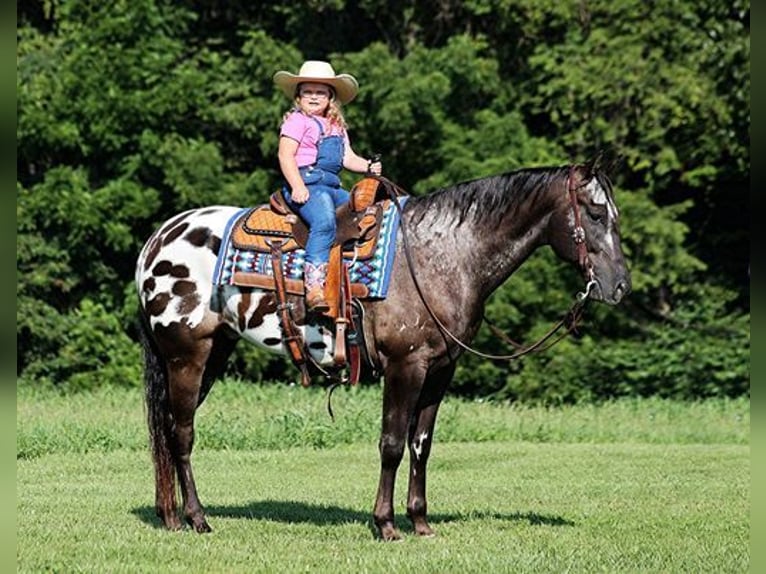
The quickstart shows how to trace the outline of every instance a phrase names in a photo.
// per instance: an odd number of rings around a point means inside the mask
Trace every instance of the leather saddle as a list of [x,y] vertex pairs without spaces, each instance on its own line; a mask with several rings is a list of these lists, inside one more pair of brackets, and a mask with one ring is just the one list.
[[[329,317],[336,318],[341,312],[338,306],[343,259],[365,260],[374,256],[379,236],[382,217],[390,202],[382,179],[367,177],[358,182],[351,190],[349,202],[336,211],[337,224],[335,242],[331,251],[325,297],[330,305]],[[281,192],[272,193],[269,204],[255,207],[247,211],[232,226],[231,237],[232,245],[238,249],[270,254],[273,245],[278,244],[283,254],[305,247],[308,236],[308,227],[299,216],[290,209]],[[235,271],[235,283],[271,290],[276,289],[273,277]],[[296,295],[304,295],[303,281],[285,278],[286,292]],[[369,289],[363,284],[350,284],[351,296],[359,298],[366,297]]]
[[[399,189],[384,178],[368,176],[361,180],[351,189],[349,202],[336,210],[336,238],[330,254],[325,292],[325,297],[331,308],[324,315],[335,321],[336,330],[336,346],[333,358],[337,367],[346,365],[346,326],[351,325],[349,340],[357,341],[361,334],[361,325],[355,325],[354,316],[358,314],[352,306],[352,300],[368,296],[368,287],[361,283],[351,283],[344,259],[366,260],[374,256],[380,232],[382,218],[391,201],[389,194],[396,195]],[[287,303],[286,294],[305,295],[304,281],[285,277],[282,268],[282,254],[305,247],[308,236],[308,228],[301,218],[290,209],[281,192],[277,190],[270,198],[269,204],[255,207],[247,211],[232,225],[231,244],[238,249],[270,254],[274,275],[266,275],[234,271],[234,283],[276,291],[284,341],[295,364],[301,369],[304,387],[310,382],[307,366],[310,358],[292,316],[291,306]],[[350,351],[350,382],[355,383],[359,376],[359,345],[352,344]]]
[[[301,218],[290,209],[280,190],[271,195],[269,204],[252,208],[241,217],[232,228],[231,239],[235,248],[266,253],[270,252],[271,244],[276,240],[282,240],[282,252],[288,252],[305,247],[308,236],[308,228]],[[337,228],[335,244],[343,246],[344,255],[348,258],[355,258],[362,260],[372,257],[377,242],[381,219],[388,202],[383,193],[381,182],[377,179],[368,177],[357,183],[350,192],[350,201],[336,211]]]

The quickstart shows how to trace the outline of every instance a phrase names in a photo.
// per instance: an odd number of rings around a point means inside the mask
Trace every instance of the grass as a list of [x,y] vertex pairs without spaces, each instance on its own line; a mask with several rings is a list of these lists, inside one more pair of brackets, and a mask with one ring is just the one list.
[[[749,444],[750,413],[748,400],[712,400],[696,403],[682,403],[655,399],[623,400],[601,405],[582,405],[550,408],[462,401],[448,396],[443,403],[437,423],[437,442],[475,442],[514,441],[584,443],[635,442],[657,444],[709,444],[714,443]],[[229,381],[217,384],[198,412],[196,448],[223,450],[282,449],[303,445],[321,448],[360,443],[375,444],[380,430],[381,391],[380,387],[340,388],[331,397],[336,419],[334,423],[326,412],[327,396],[322,388],[306,389],[275,384],[259,386]],[[17,458],[26,459],[56,453],[108,452],[123,449],[145,452],[147,443],[142,393],[139,389],[105,388],[88,393],[65,395],[52,391],[21,387],[17,395]]]
[[598,407],[522,408],[448,400],[440,417],[429,472],[430,517],[438,536],[433,539],[416,539],[403,516],[406,493],[406,471],[400,471],[396,499],[398,523],[406,535],[400,544],[382,544],[373,537],[370,519],[378,472],[376,444],[380,406],[379,389],[338,390],[333,399],[337,422],[328,420],[322,391],[228,383],[217,387],[200,413],[194,463],[199,490],[214,533],[202,536],[189,531],[170,533],[160,528],[153,514],[153,486],[139,391],[113,389],[71,396],[20,389],[17,410],[17,571],[24,572],[607,572],[747,572],[749,565],[750,459],[748,401],[720,401],[686,404],[658,401],[623,401]]

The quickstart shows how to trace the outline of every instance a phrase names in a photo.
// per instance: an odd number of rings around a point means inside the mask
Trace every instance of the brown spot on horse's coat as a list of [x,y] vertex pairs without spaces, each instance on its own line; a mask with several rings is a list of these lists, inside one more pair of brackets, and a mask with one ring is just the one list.
[[314,341],[307,346],[311,349],[318,350],[322,350],[327,348],[327,344],[321,341]]
[[177,308],[178,313],[182,315],[187,315],[193,312],[200,304],[201,299],[197,293],[193,292],[188,294],[183,297]]
[[253,329],[263,324],[265,316],[274,313],[277,307],[276,302],[276,297],[272,294],[264,294],[261,298],[256,308],[250,318],[247,324],[247,329]]
[[167,223],[167,225],[163,226],[160,231],[160,234],[163,235],[180,223],[192,215],[192,212],[186,212],[181,214],[180,214]]
[[158,235],[151,242],[151,244],[147,252],[146,258],[144,262],[144,270],[148,270],[150,268],[158,254],[162,246],[162,243]]
[[185,234],[184,239],[191,244],[197,247],[201,247],[205,245],[212,232],[209,228],[205,227],[196,227]]
[[188,267],[183,264],[179,264],[173,265],[169,260],[161,260],[152,271],[155,276],[160,276],[169,275],[173,277],[180,278],[188,277],[190,273]]
[[163,245],[168,245],[174,241],[188,228],[189,224],[188,222],[183,222],[176,227],[171,229],[164,235],[163,240]]
[[214,235],[211,229],[206,227],[196,227],[188,232],[184,237],[185,240],[196,247],[207,247],[217,256],[220,250],[221,242],[221,238]]
[[171,268],[170,274],[172,277],[181,278],[189,277],[190,272],[187,266],[182,264],[176,264]]
[[238,328],[240,332],[244,331],[246,327],[246,313],[250,306],[251,298],[251,291],[247,291],[243,292],[237,308],[237,312]]
[[207,243],[208,246],[214,255],[218,256],[222,242],[221,238],[220,238],[215,235],[211,235]]
[[172,292],[176,295],[184,297],[196,291],[196,284],[191,281],[186,281],[180,280],[176,281],[172,288]]
[[163,260],[158,262],[152,271],[153,275],[160,276],[169,275],[172,269],[173,265],[169,260]]
[[278,338],[272,337],[268,337],[263,340],[263,344],[270,346],[274,346],[278,345],[282,343],[282,340]]
[[145,308],[147,313],[151,316],[159,316],[164,312],[171,298],[170,294],[166,292],[158,293],[154,298],[147,302]]
[[149,277],[149,278],[145,280],[142,286],[142,291],[145,293],[149,293],[155,289],[156,285],[156,281],[154,277]]

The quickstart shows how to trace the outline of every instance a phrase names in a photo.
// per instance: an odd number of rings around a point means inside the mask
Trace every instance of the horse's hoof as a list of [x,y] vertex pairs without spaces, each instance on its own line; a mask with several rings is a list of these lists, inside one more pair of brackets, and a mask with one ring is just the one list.
[[177,531],[183,529],[183,523],[175,513],[165,513],[157,509],[157,516],[161,519],[164,526],[167,530],[172,531]]
[[212,532],[212,528],[209,526],[204,517],[199,517],[195,518],[189,517],[188,516],[187,521],[194,531],[198,533],[207,533]]
[[393,542],[402,540],[402,536],[400,532],[391,524],[387,524],[379,527],[380,536],[382,541],[389,542]]
[[212,532],[212,529],[204,519],[192,522],[192,526],[196,532],[201,534],[208,533]]
[[417,525],[415,528],[415,534],[421,537],[432,538],[436,536],[436,532],[427,525]]

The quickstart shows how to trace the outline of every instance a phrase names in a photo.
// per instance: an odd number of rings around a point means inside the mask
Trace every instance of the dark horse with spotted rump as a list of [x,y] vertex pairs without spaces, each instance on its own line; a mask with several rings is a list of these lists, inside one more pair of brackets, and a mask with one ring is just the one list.
[[[463,183],[405,202],[390,289],[387,299],[363,301],[366,332],[384,380],[380,449],[381,471],[373,518],[383,540],[400,538],[394,519],[394,483],[405,448],[409,448],[410,462],[407,514],[417,535],[433,535],[426,516],[426,470],[439,406],[463,348],[442,331],[446,328],[462,343],[470,343],[480,327],[486,299],[540,246],[549,245],[559,257],[578,266],[588,286],[585,297],[615,305],[630,291],[630,279],[621,248],[617,210],[608,178],[591,165],[525,169]],[[164,223],[147,242],[138,259],[136,275],[144,348],[148,419],[155,470],[156,512],[170,530],[183,526],[176,507],[176,476],[181,487],[184,519],[198,532],[210,531],[197,493],[191,465],[195,414],[240,337],[282,353],[274,293],[251,288],[213,285],[212,278],[226,223],[239,208],[217,206],[188,211]],[[334,332],[308,317],[295,317],[317,363],[331,363]],[[302,300],[293,299],[298,313],[302,314]],[[405,257],[405,237],[410,258]]]

